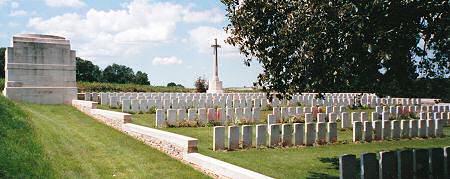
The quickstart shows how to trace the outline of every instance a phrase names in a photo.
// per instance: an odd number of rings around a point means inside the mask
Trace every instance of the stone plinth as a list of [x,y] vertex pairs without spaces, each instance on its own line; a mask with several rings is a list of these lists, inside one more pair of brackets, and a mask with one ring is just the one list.
[[224,93],[223,87],[222,84],[222,80],[221,82],[217,76],[216,78],[213,78],[210,82],[209,80],[209,84],[208,88],[207,93]]
[[69,104],[77,98],[76,76],[75,51],[71,50],[69,40],[62,37],[32,34],[25,34],[13,36],[12,43],[12,47],[7,48],[5,56],[5,87],[3,93],[6,97],[16,101],[21,101],[42,104]]

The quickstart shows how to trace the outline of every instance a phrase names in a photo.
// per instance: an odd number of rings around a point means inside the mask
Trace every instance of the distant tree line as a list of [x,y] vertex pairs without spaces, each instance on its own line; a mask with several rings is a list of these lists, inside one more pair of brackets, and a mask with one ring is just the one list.
[[77,57],[76,60],[76,75],[77,81],[94,82],[103,82],[124,84],[131,83],[145,85],[151,85],[148,78],[148,74],[140,71],[135,72],[131,68],[123,65],[113,64],[108,66],[102,71],[98,66],[94,64],[90,61]]

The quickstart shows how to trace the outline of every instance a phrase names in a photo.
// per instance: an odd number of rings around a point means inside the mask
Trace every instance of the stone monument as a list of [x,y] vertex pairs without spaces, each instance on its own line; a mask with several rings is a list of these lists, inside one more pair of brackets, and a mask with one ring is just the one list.
[[76,76],[75,51],[71,50],[70,41],[62,37],[47,35],[29,34],[13,35],[12,43],[12,47],[8,47],[5,54],[5,87],[3,91],[3,95],[13,100],[41,104],[69,104],[77,97]]
[[218,73],[218,48],[222,47],[221,46],[217,44],[217,39],[215,39],[215,44],[211,46],[212,48],[213,46],[215,55],[214,70],[214,75],[211,81],[209,81],[209,85],[208,88],[207,93],[223,93],[222,81],[219,80]]

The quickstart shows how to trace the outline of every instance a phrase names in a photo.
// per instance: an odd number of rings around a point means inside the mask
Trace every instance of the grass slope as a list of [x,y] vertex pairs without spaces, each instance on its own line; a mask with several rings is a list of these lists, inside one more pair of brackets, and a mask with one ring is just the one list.
[[[1,172],[3,176],[15,178],[110,178],[114,177],[125,178],[206,178],[208,177],[186,165],[136,140],[98,122],[69,106],[61,105],[45,105],[19,104],[20,108],[29,114],[29,118],[10,102],[1,98],[1,119],[0,133],[2,137],[0,141]],[[13,124],[8,124],[7,119],[15,119]],[[5,130],[5,124],[9,125],[10,130]],[[4,138],[6,133],[6,141]]]
[[49,163],[37,138],[38,134],[34,130],[29,118],[26,113],[13,103],[6,99],[0,95],[0,178],[47,178],[51,177],[53,172],[49,165]]

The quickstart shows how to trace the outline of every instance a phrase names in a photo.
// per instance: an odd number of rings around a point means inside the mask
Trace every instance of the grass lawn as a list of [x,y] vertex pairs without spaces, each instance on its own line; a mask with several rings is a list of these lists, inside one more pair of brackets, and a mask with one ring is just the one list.
[[[352,130],[338,130],[338,136],[339,144],[310,147],[272,148],[258,149],[254,148],[246,150],[232,151],[224,151],[216,152],[212,151],[212,147],[213,127],[201,127],[199,128],[169,128],[161,129],[168,131],[192,137],[199,139],[199,152],[206,155],[273,177],[278,178],[338,178],[338,156],[344,154],[356,154],[357,156],[365,152],[376,152],[386,150],[395,150],[409,148],[422,148],[441,147],[450,145],[450,137],[431,139],[427,140],[421,139],[408,140],[410,139],[392,141],[374,142],[367,144],[356,144],[352,143]],[[154,127],[155,114],[133,114],[133,123],[150,127]],[[347,110],[349,114],[354,111],[361,112],[368,112],[370,118],[370,112],[375,111],[372,109],[364,110]],[[264,121],[270,111],[263,111],[261,115],[261,121]],[[444,131],[447,136],[450,136],[450,127],[446,127]],[[255,135],[255,128],[253,128],[253,135]]]
[[[100,123],[69,106],[63,105],[47,105],[19,104],[17,105],[29,115],[28,119],[20,119],[26,123],[30,123],[23,135],[14,136],[19,146],[23,138],[28,138],[25,145],[40,149],[35,155],[27,156],[33,150],[23,151],[18,151],[12,155],[5,165],[10,165],[15,168],[9,169],[5,172],[15,172],[8,176],[15,178],[41,178],[111,178],[115,177],[122,178],[206,178],[208,177],[190,167],[128,136],[105,125]],[[1,158],[0,166],[2,167],[0,171],[3,171],[4,158]],[[2,113],[12,107],[8,106],[4,110],[3,105],[0,109]],[[17,147],[13,145],[5,147],[8,149],[14,149]],[[2,153],[5,149],[0,149],[0,156],[4,157]],[[3,147],[3,138],[0,142],[0,147]],[[15,160],[16,157],[25,159]],[[18,118],[27,118],[23,115]],[[42,173],[46,174],[41,176]]]

